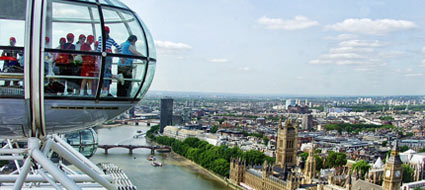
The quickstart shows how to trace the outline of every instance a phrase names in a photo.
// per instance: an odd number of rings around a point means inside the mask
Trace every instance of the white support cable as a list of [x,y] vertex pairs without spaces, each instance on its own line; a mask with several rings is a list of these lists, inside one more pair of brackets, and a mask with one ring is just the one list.
[[44,154],[49,157],[51,156],[47,155],[50,153],[51,148],[51,144],[52,142],[51,141],[47,141],[47,142],[43,147],[42,149]]
[[17,156],[0,156],[0,160],[16,160],[14,161],[20,160],[24,160],[24,157],[19,155]]
[[[66,175],[54,164],[37,148],[38,149],[29,150],[32,151],[32,158],[35,160],[47,171],[67,189],[77,190],[81,190],[81,188],[71,179]],[[38,139],[36,138],[29,138],[28,140],[28,144],[35,143],[38,145]]]
[[55,181],[44,172],[44,170],[39,170],[39,174],[46,180],[57,190],[62,190],[62,188],[57,185]]
[[25,161],[23,167],[22,166],[22,171],[19,175],[15,182],[14,186],[13,187],[14,190],[18,190],[22,188],[24,181],[28,175],[30,170],[30,168],[32,164],[31,158],[29,156]]
[[54,143],[53,145],[52,143],[52,150],[59,154],[61,156],[83,172],[90,176],[92,178],[97,182],[109,190],[116,190],[117,188],[116,186],[112,184],[108,181],[100,176],[100,175],[87,165],[86,164],[85,162],[81,162],[74,154],[72,154],[66,149],[62,146],[58,144]]
[[61,167],[68,172],[75,175],[78,174],[78,173],[74,171],[67,166],[61,162],[58,164],[60,164],[60,168]]
[[27,152],[27,149],[0,149],[0,154],[22,154]]
[[[82,174],[76,174],[74,175],[68,175],[69,178],[76,182],[80,183],[91,182],[95,182],[90,176]],[[40,175],[41,171],[39,170],[38,174],[31,174],[26,177],[25,182],[38,182],[36,183],[42,182],[40,183],[48,182],[44,177]],[[0,181],[9,183],[10,182],[15,182],[19,176],[20,175],[0,175]],[[101,176],[109,181],[113,181],[113,179],[111,176],[107,175],[101,175]],[[53,175],[48,174],[44,169],[44,173],[49,177],[53,179],[53,181],[58,182],[60,182],[58,180],[54,179]]]
[[[17,169],[18,173],[21,173],[19,163],[17,160],[14,160],[15,165]],[[7,139],[7,144],[9,145],[10,149],[13,149],[12,143],[11,143],[10,139]],[[14,156],[15,156],[15,154],[11,154]]]

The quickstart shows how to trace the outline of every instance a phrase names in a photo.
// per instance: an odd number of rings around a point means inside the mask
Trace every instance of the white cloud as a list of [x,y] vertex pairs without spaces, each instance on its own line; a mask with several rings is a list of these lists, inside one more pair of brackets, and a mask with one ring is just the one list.
[[[310,61],[309,64],[323,64],[346,65],[363,65],[363,67],[354,70],[358,71],[366,71],[366,64],[368,67],[373,66],[385,66],[386,64],[382,58],[395,57],[398,52],[380,52],[380,47],[384,46],[384,44],[377,40],[347,40],[339,43],[336,47],[329,49],[329,52],[321,55],[316,59]],[[376,56],[380,54],[382,56]]]
[[338,41],[345,40],[349,40],[353,39],[358,38],[358,36],[353,34],[340,34],[337,36],[331,36],[325,37],[325,39],[330,40],[340,40]]
[[327,25],[325,28],[341,32],[347,32],[365,34],[377,35],[381,35],[396,31],[412,29],[418,26],[414,22],[405,20],[383,19],[372,20],[368,18],[364,18],[360,19],[350,18],[351,19],[346,19],[342,22],[337,23],[332,25]]
[[192,48],[190,45],[178,42],[164,41],[155,40],[155,46],[160,50],[177,51],[184,51],[191,50]]
[[332,48],[328,51],[331,53],[369,53],[374,51],[374,49],[372,48],[367,48],[351,47],[340,47],[336,48]]
[[257,20],[257,23],[264,25],[266,29],[270,29],[275,30],[273,29],[280,30],[295,30],[304,29],[319,25],[319,22],[312,20],[307,17],[303,16],[296,16],[292,19],[271,18],[264,16]]
[[366,40],[349,40],[347,41],[343,41],[339,43],[339,46],[344,47],[379,47],[383,46],[383,44],[377,40],[372,41]]
[[357,60],[341,60],[323,59],[315,59],[310,61],[309,64],[314,64],[319,65],[328,64],[345,65],[365,65],[370,64],[369,62],[360,60],[356,61]]
[[424,67],[425,67],[425,58],[422,62],[423,63],[419,66]]
[[425,47],[423,47],[422,51],[425,53]]
[[215,63],[226,63],[230,61],[228,59],[220,58],[214,58],[212,59],[208,59],[208,62]]
[[320,56],[321,59],[357,59],[362,58],[364,57],[358,54],[352,53],[328,53],[330,54],[325,54]]

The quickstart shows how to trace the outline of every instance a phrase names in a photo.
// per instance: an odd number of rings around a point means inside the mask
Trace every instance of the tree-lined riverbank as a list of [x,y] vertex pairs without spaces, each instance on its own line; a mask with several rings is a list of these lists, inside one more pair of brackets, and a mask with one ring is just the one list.
[[227,146],[214,146],[210,144],[206,141],[199,140],[198,138],[187,138],[183,141],[178,140],[174,138],[163,136],[156,136],[159,126],[152,126],[150,130],[147,131],[147,137],[160,144],[170,146],[174,152],[186,158],[215,173],[224,177],[228,177],[230,169],[230,160],[233,158],[241,158],[246,161],[246,163],[253,165],[259,165],[263,164],[266,159],[270,163],[274,163],[274,158],[269,157],[265,156],[262,152],[254,150],[247,151],[245,152],[240,149],[236,147],[231,148]]

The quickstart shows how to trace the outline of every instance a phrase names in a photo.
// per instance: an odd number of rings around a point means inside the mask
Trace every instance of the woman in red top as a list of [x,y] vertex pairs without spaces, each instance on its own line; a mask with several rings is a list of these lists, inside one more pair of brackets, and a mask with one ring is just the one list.
[[[85,55],[83,56],[82,57],[82,63],[81,76],[86,77],[94,77],[95,67],[95,57],[90,55]],[[87,93],[89,96],[93,95],[92,92],[92,79],[83,79],[81,83],[80,93],[80,97],[84,95],[84,90],[87,84]],[[89,35],[87,36],[87,40],[86,42],[81,44],[81,46],[80,50],[83,51],[90,51],[92,50],[91,45],[92,45],[94,41],[94,37],[93,35]]]

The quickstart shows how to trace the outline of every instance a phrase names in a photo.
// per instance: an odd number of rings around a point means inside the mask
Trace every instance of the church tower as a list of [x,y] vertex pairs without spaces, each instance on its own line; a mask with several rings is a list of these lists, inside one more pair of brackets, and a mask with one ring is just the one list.
[[397,138],[394,145],[394,146],[391,152],[391,156],[387,159],[384,169],[384,180],[382,188],[384,190],[400,190],[402,179],[402,163],[399,155],[398,140]]
[[315,141],[312,141],[311,144],[311,149],[310,149],[308,157],[305,164],[304,173],[304,184],[312,184],[313,182],[313,178],[315,177],[316,169],[316,160],[314,154],[314,146],[313,142]]
[[297,141],[298,135],[298,130],[296,124],[291,119],[287,119],[282,127],[282,121],[280,118],[279,122],[278,131],[277,153],[277,158],[276,162],[279,167],[281,168],[292,167],[296,166]]

